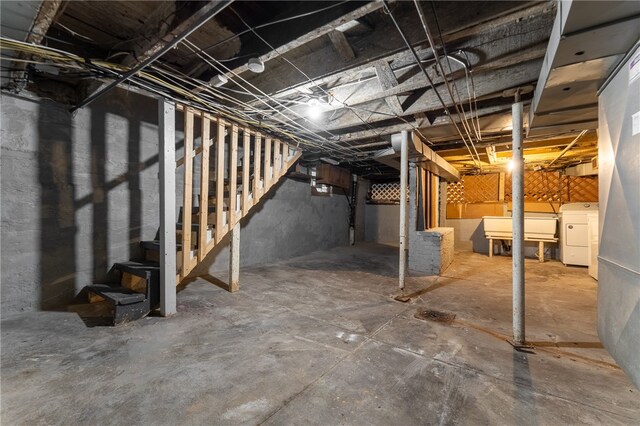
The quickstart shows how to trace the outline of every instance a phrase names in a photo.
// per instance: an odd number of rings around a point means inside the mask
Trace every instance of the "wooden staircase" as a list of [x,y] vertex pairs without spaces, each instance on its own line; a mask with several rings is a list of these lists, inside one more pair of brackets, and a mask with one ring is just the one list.
[[[176,163],[176,173],[182,177],[182,194],[175,194],[183,200],[176,226],[177,236],[177,258],[176,285],[180,284],[198,264],[204,261],[207,256],[260,200],[285,174],[301,155],[301,151],[277,139],[266,137],[248,125],[242,126],[205,112],[178,105],[176,109],[184,116],[184,155]],[[116,283],[91,285],[82,290],[91,302],[106,302],[112,305],[113,325],[147,316],[151,310],[157,308],[159,301],[159,276],[160,244],[157,239],[139,243],[144,257],[140,260],[114,264],[114,270],[120,272]]]

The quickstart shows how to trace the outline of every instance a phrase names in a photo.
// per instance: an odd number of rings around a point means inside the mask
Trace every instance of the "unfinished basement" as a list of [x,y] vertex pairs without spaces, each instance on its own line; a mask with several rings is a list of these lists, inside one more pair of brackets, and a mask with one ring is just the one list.
[[267,1],[229,0],[197,1],[4,0],[0,1],[1,103],[0,423],[8,425],[176,425],[180,424],[463,425],[640,425],[640,1],[437,1],[405,0]]

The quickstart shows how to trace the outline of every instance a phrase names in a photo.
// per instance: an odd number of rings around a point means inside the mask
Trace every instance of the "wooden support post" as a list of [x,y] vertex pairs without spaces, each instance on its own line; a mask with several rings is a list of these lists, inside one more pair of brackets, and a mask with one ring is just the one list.
[[159,164],[160,186],[160,228],[159,232],[160,244],[159,262],[160,266],[160,311],[162,316],[168,316],[176,313],[176,222],[175,217],[176,199],[175,176],[176,171],[175,160],[175,107],[173,103],[165,100],[160,100],[158,104],[159,122]]
[[202,151],[201,164],[199,210],[199,228],[198,251],[198,262],[202,262],[207,253],[208,243],[207,238],[208,216],[209,175],[210,135],[210,120],[202,113],[201,149]]
[[216,217],[215,239],[217,244],[220,242],[224,235],[223,229],[224,209],[224,167],[225,145],[225,122],[219,118],[218,122],[217,141],[216,183],[216,192],[215,196],[216,203],[215,207]]
[[240,223],[236,223],[231,229],[230,255],[229,274],[229,292],[235,292],[239,290],[239,270],[240,248]]
[[265,148],[264,165],[263,172],[264,176],[263,193],[266,193],[269,189],[271,185],[271,174],[272,170],[271,165],[271,151],[272,139],[266,137],[265,142]]
[[193,164],[194,117],[193,110],[187,108],[184,112],[184,156],[185,160],[184,164],[183,201],[182,228],[182,267],[181,278],[185,278],[190,271],[191,260],[192,212]]
[[430,189],[431,199],[429,208],[431,213],[430,214],[431,221],[430,228],[438,227],[438,217],[439,211],[438,207],[439,185],[439,177],[433,173],[431,174]]
[[243,132],[243,166],[242,171],[243,175],[242,182],[242,216],[245,216],[247,214],[250,207],[249,202],[250,180],[250,132],[248,128],[245,128]]
[[262,189],[260,185],[261,165],[262,142],[261,133],[256,133],[254,141],[254,171],[253,194],[253,204],[255,204],[261,193]]
[[429,172],[423,168],[420,178],[420,182],[422,189],[421,193],[422,209],[423,230],[430,228],[430,209],[429,202],[430,198],[429,193]]
[[232,129],[230,143],[229,176],[229,205],[228,224],[230,230],[236,225],[237,200],[237,181],[238,163],[237,156],[238,134],[238,129],[236,125],[232,125]]
[[499,173],[499,177],[498,196],[498,200],[500,201],[504,201],[505,197],[505,174],[506,173],[503,172]]

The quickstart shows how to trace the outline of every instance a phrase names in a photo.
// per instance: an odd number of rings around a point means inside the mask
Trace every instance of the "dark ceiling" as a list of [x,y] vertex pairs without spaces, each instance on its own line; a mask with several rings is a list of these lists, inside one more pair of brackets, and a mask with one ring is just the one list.
[[[129,83],[217,113],[232,114],[237,120],[253,122],[306,148],[306,159],[327,155],[362,172],[394,173],[373,160],[374,153],[388,145],[389,136],[403,129],[415,130],[435,150],[464,150],[464,138],[485,145],[501,141],[510,134],[508,118],[516,89],[527,105],[540,71],[555,14],[555,2],[490,1],[382,2],[344,1],[235,1],[155,62]],[[84,89],[78,91],[80,97],[87,95],[87,81],[112,79],[106,68],[122,70],[133,67],[189,25],[194,16],[211,6],[212,2],[176,1],[62,1],[41,44],[92,59],[80,84],[76,70],[49,75],[36,65],[31,72]],[[247,68],[249,58],[261,58],[266,70],[256,74]],[[478,166],[469,158],[461,158],[458,167],[470,171]],[[222,74],[228,82],[216,88],[214,84]],[[312,118],[310,103],[321,112]],[[420,13],[426,18],[424,27],[421,22]]]

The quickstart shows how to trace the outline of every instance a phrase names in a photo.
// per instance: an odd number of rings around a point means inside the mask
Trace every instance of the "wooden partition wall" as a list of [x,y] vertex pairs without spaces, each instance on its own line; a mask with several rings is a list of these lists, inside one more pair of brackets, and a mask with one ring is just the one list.
[[[301,151],[293,148],[279,140],[266,136],[251,128],[226,121],[222,118],[178,104],[177,110],[182,111],[184,118],[184,156],[175,162],[178,170],[182,166],[183,187],[181,217],[178,221],[178,246],[177,279],[178,283],[187,276],[250,210],[271,187],[285,174],[288,169],[301,155]],[[194,188],[194,174],[197,180]],[[197,147],[195,140],[200,141]]]

